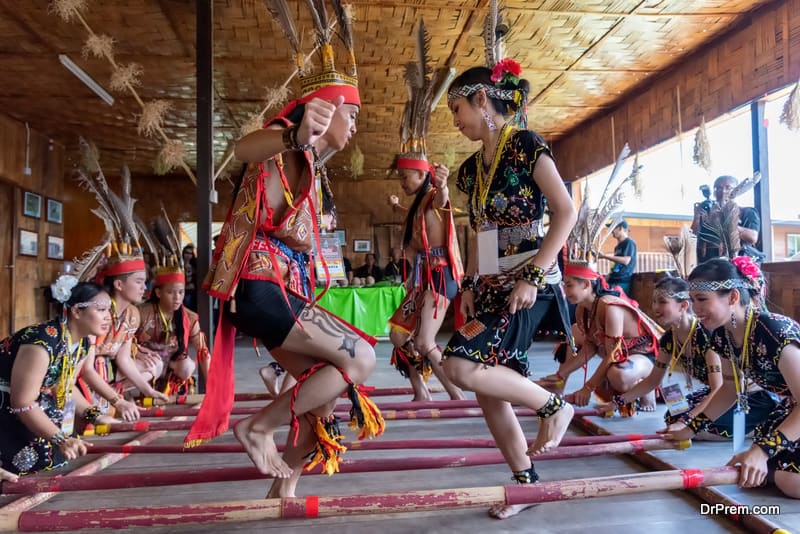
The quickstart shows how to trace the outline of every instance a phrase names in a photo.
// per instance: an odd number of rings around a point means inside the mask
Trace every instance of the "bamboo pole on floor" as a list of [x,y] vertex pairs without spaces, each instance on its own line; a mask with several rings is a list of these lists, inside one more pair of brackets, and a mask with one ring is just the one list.
[[[205,395],[201,394],[190,394],[170,397],[170,401],[165,403],[153,399],[149,397],[142,398],[141,402],[143,406],[148,407],[167,404],[197,404],[202,402]],[[375,388],[368,386],[361,386],[361,391],[371,397],[384,396],[395,396],[414,395],[413,389],[409,387]],[[236,393],[234,397],[234,402],[273,400],[272,394],[261,392],[245,392],[243,393]],[[445,390],[440,387],[429,388],[431,393],[441,393]]]
[[[84,436],[134,431],[161,430],[186,430],[192,426],[193,421],[184,421],[180,422],[141,420],[134,422],[124,422],[108,424],[100,424],[90,427],[84,432]],[[443,410],[434,409],[424,410],[388,410],[382,411],[382,415],[385,420],[412,420],[435,419],[448,419],[474,417],[484,417],[481,408],[464,408]],[[575,409],[575,416],[600,415],[604,413],[596,409]],[[513,411],[519,416],[524,417],[536,416],[536,411],[525,408],[517,408]],[[349,419],[349,413],[341,411],[333,413],[343,419]],[[243,419],[230,420],[231,428]]]
[[16,531],[58,531],[97,528],[110,529],[196,523],[228,523],[269,519],[294,519],[332,517],[361,514],[376,514],[438,511],[446,509],[484,507],[499,503],[509,505],[541,503],[691,488],[735,483],[739,470],[730,466],[706,469],[691,469],[546,482],[524,485],[443,489],[380,494],[347,495],[257,500],[111,509],[32,511],[22,513],[16,526]]
[[[384,440],[342,442],[344,446],[353,451],[425,449],[433,450],[438,449],[453,449],[496,448],[496,442],[490,439],[465,438],[467,439],[433,439],[388,441]],[[153,445],[147,446],[107,445],[101,442],[93,444],[89,451],[90,454],[121,452],[136,454],[171,454],[241,453],[245,450],[239,443],[203,445],[191,448],[186,448],[182,445]],[[634,442],[645,440],[660,440],[664,438],[659,434],[640,435],[636,434],[628,435],[594,436],[584,436],[566,437],[561,440],[560,447],[566,447],[580,445],[594,445],[607,443]],[[276,445],[280,453],[286,448],[281,445]],[[533,443],[533,439],[528,441],[529,445]]]
[[[697,487],[685,490],[702,501],[712,504],[721,504],[729,507],[728,511],[717,515],[726,516],[729,520],[742,525],[747,531],[757,534],[790,534],[788,531],[760,515],[750,514],[741,514],[734,511],[744,509],[743,504],[726,495],[719,490],[711,487]],[[664,471],[675,470],[676,466],[646,452],[631,457],[633,460],[646,468]],[[572,424],[589,433],[601,436],[612,436],[615,435],[587,418],[574,418]]]
[[[50,477],[23,477],[16,483],[8,482],[3,483],[3,491],[7,494],[26,494],[45,490],[54,492],[73,491],[104,490],[237,481],[269,478],[261,473],[254,467],[224,467],[173,470],[155,472],[100,475],[70,479]],[[414,457],[344,460],[340,463],[340,473],[357,473],[435,469],[500,464],[505,462],[499,451],[481,453],[446,455],[431,457]],[[689,447],[689,442],[677,443],[661,440],[646,440],[642,441],[566,447],[534,456],[535,461],[579,458],[615,454],[638,454],[646,450],[679,449]],[[321,465],[308,474],[321,474]]]

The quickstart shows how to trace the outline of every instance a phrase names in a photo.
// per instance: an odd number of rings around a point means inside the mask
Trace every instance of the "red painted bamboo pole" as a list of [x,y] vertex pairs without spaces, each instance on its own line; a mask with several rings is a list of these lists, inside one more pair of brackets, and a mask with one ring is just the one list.
[[[389,441],[385,440],[357,441],[346,442],[342,444],[350,450],[395,450],[424,449],[428,450],[447,449],[496,448],[496,442],[491,439],[483,439],[468,438],[464,439],[434,439]],[[184,453],[188,454],[203,453],[242,453],[245,449],[239,444],[220,444],[204,445],[192,448],[186,448],[181,445],[161,445],[141,446],[119,445],[105,445],[101,442],[93,445],[89,452],[95,454],[124,452],[134,454],[167,454]],[[633,441],[652,440],[660,440],[664,438],[659,434],[640,435],[636,434],[628,435],[596,436],[586,436],[566,437],[562,439],[560,446],[592,445]],[[278,450],[282,452],[284,445],[278,445]],[[534,442],[530,439],[529,444]]]
[[[191,427],[193,421],[180,421],[182,422],[141,420],[139,421],[96,425],[83,435],[102,435],[119,432],[158,430],[185,430]],[[435,409],[425,410],[388,410],[382,411],[383,419],[388,420],[433,419],[445,419],[475,417],[483,417],[483,411],[478,408],[466,408],[462,409],[442,410]],[[603,415],[596,409],[575,409],[575,416],[596,415]],[[515,413],[519,416],[536,416],[535,411],[524,408],[516,408]],[[334,412],[339,418],[348,419],[350,415],[346,412]],[[230,421],[230,427],[235,426],[241,419]]]
[[738,477],[738,469],[731,466],[707,469],[693,469],[547,482],[525,485],[429,490],[393,493],[292,498],[112,509],[35,511],[25,512],[19,519],[18,530],[23,531],[59,531],[89,528],[123,528],[195,523],[226,523],[280,518],[291,519],[343,516],[347,515],[434,511],[457,508],[483,507],[498,503],[512,505],[551,502],[656,491],[675,490],[693,487],[734,484]]
[[[204,394],[193,394],[189,395],[172,396],[169,402],[163,403],[148,397],[141,398],[142,405],[147,407],[156,405],[169,404],[197,404],[202,402],[204,398]],[[369,386],[361,386],[362,390],[367,393],[369,397],[386,396],[393,396],[414,395],[413,389],[408,387],[382,388],[373,388]],[[234,397],[235,402],[270,400],[274,399],[272,394],[261,392],[236,393]],[[445,390],[439,387],[429,388],[431,393],[441,393]]]
[[[41,491],[55,492],[66,491],[101,490],[234,481],[268,478],[253,467],[227,467],[189,469],[170,471],[102,475],[72,479],[40,476],[23,477],[16,483],[5,482],[3,486],[4,494],[23,494]],[[339,468],[341,473],[355,473],[460,467],[499,464],[505,462],[500,451],[430,457],[415,457],[343,460]],[[644,441],[611,443],[596,445],[565,447],[535,456],[536,461],[563,459],[613,454],[635,454],[650,450],[685,448],[687,443],[678,444],[664,440],[648,440]],[[307,474],[321,474],[320,466]]]

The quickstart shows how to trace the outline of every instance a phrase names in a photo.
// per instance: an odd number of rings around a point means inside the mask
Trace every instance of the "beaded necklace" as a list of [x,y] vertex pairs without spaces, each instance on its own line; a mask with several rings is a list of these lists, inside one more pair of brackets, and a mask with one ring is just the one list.
[[733,378],[736,389],[738,407],[746,413],[750,412],[747,400],[747,377],[750,368],[749,353],[749,339],[753,331],[755,313],[752,307],[748,307],[746,314],[746,319],[741,354],[737,364],[733,339],[726,328],[725,331],[727,341],[725,350],[732,364]]
[[[672,350],[670,367],[668,371],[668,379],[670,379],[677,363],[680,358],[682,365],[684,369],[685,382],[688,390],[692,391],[692,382],[691,378],[692,358],[691,359],[692,350],[691,341],[698,323],[697,319],[693,317],[688,334],[679,350],[678,347],[678,338],[676,329],[672,326]],[[683,355],[687,348],[689,348],[686,360],[683,359]]]
[[488,199],[493,176],[496,171],[505,144],[513,131],[510,123],[506,123],[501,130],[491,159],[491,164],[487,172],[484,173],[483,150],[477,152],[475,192],[472,196],[472,210],[475,215],[476,223],[478,228],[485,219],[484,215]]
[[62,363],[61,373],[55,391],[56,403],[57,409],[63,409],[72,391],[72,386],[76,368],[83,356],[84,352],[83,340],[79,340],[78,346],[74,352],[72,352],[72,338],[66,323],[62,323],[63,332],[61,337],[65,347]]
[[168,321],[165,315],[161,309],[159,305],[156,305],[159,313],[160,318],[164,328],[165,336],[165,343],[168,342],[170,333],[172,333],[173,329],[173,321],[171,317]]

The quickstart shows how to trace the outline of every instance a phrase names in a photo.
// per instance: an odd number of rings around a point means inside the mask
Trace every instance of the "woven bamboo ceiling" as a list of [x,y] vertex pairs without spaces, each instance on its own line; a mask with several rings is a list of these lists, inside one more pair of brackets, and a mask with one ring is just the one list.
[[[596,114],[605,112],[652,78],[736,25],[744,16],[769,0],[500,0],[511,29],[505,55],[518,59],[531,86],[529,125],[554,142]],[[59,63],[58,54],[66,54],[106,89],[113,69],[106,59],[83,59],[81,51],[89,33],[79,21],[65,22],[49,9],[49,0],[0,0],[0,111],[67,145],[70,165],[77,161],[77,139],[80,134],[97,142],[105,167],[117,167],[125,160],[135,175],[150,175],[163,140],[139,136],[136,129],[141,106],[129,92],[114,93],[115,105],[107,105]],[[489,0],[351,0],[356,18],[355,33],[363,107],[355,140],[365,156],[364,178],[382,178],[398,146],[398,127],[406,93],[402,80],[403,65],[415,57],[414,26],[422,16],[431,34],[431,56],[440,65],[452,52],[456,71],[483,63],[482,26]],[[163,127],[167,137],[185,142],[189,167],[195,167],[195,2],[187,0],[118,0],[86,3],[82,18],[95,33],[112,36],[117,63],[137,62],[143,69],[137,91],[144,102],[162,98],[171,104]],[[267,88],[281,85],[291,73],[289,47],[259,0],[214,0],[215,160],[219,166],[244,122],[263,107]],[[455,130],[445,101],[440,102],[433,115],[429,145],[433,158],[441,158],[446,147],[453,146],[458,161],[475,148]],[[298,27],[308,32],[311,26],[303,2],[289,2],[300,16]],[[349,147],[330,163],[335,175],[349,164]]]

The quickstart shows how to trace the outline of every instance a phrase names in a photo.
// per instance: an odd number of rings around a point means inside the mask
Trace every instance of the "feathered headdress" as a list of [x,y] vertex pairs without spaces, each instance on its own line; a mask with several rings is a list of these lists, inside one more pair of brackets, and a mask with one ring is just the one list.
[[713,234],[716,239],[723,247],[722,254],[731,258],[736,257],[742,247],[739,231],[740,208],[734,199],[750,190],[761,180],[761,173],[757,172],[752,176],[743,180],[731,190],[726,202],[722,205],[715,204],[703,224],[702,232]]
[[155,286],[160,286],[170,283],[185,283],[185,274],[179,237],[162,204],[160,214],[151,224],[152,233],[155,239],[153,245],[157,265],[156,269]]
[[[599,278],[596,268],[597,252],[610,235],[613,230],[622,220],[622,208],[625,186],[632,185],[636,179],[641,168],[638,162],[638,154],[635,158],[631,174],[621,180],[616,177],[630,153],[629,147],[626,143],[619,155],[596,208],[590,208],[587,201],[588,191],[588,182],[584,188],[583,196],[576,223],[567,239],[568,259],[565,268],[565,276],[594,279]],[[610,220],[610,224],[605,224]]]
[[[296,65],[300,76],[302,97],[290,103],[278,116],[285,116],[298,105],[309,101],[315,97],[330,100],[340,95],[344,96],[345,103],[360,105],[360,99],[358,93],[358,84],[352,32],[352,17],[348,7],[339,0],[329,0],[338,28],[334,31],[324,0],[306,0],[306,5],[310,11],[315,33],[315,41],[318,46],[321,59],[321,67],[318,72],[313,73],[310,66],[305,61],[295,24],[287,0],[264,0],[267,10],[283,31],[294,53]],[[331,41],[334,34],[338,36],[346,50],[345,68],[341,71],[336,69],[334,58],[334,49]]]
[[105,250],[106,263],[100,274],[104,276],[116,276],[146,270],[139,238],[139,232],[133,211],[136,200],[131,197],[131,176],[127,166],[123,167],[121,175],[122,185],[119,195],[110,188],[100,166],[96,148],[92,144],[81,138],[82,163],[78,171],[78,181],[80,186],[94,194],[99,206],[91,211],[103,221],[106,231],[103,244],[93,249],[76,261],[75,268],[81,271],[80,279],[85,280],[93,277],[89,270],[98,271],[103,260],[99,257],[99,251]]
[[397,169],[407,168],[428,171],[426,137],[429,129],[433,100],[446,81],[450,70],[448,66],[443,66],[433,70],[429,56],[430,38],[424,23],[424,19],[420,19],[416,37],[417,61],[406,63],[404,75],[408,91],[408,99],[405,105],[400,130],[400,152],[395,163]]
[[486,65],[489,69],[493,69],[504,57],[505,49],[504,40],[509,31],[509,27],[503,22],[502,15],[502,10],[499,8],[497,0],[490,0],[489,9],[484,23],[483,34]]

